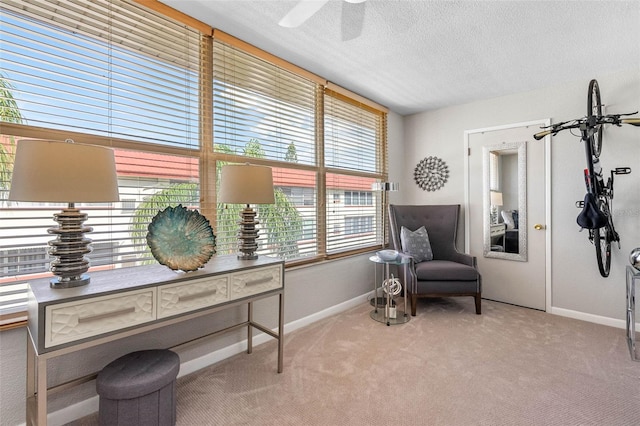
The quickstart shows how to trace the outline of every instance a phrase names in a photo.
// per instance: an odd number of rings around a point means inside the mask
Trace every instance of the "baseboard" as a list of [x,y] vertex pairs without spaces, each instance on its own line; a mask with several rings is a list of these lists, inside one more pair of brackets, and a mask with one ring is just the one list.
[[[248,341],[244,340],[221,349],[201,357],[188,361],[181,364],[178,377],[184,376],[215,364],[225,359],[242,352],[246,351]],[[99,403],[99,397],[95,396],[48,414],[47,419],[47,424],[51,426],[62,426],[68,423],[94,413],[98,411]],[[286,334],[320,320],[331,316],[366,302],[370,292],[357,297],[297,320],[285,324],[284,329]],[[272,338],[264,333],[258,333],[253,338],[253,345],[255,346],[272,340]]]
[[[617,328],[626,329],[626,320],[617,319],[595,315],[577,311],[561,308],[556,307],[552,307],[550,313],[557,315],[590,322],[608,326]],[[636,323],[636,330],[640,330],[640,323]]]

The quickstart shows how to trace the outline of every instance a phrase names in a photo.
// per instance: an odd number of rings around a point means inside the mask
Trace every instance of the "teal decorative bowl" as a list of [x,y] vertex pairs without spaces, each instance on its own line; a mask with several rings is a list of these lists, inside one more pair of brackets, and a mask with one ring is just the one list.
[[208,220],[196,210],[190,210],[180,205],[173,207],[168,207],[157,214],[148,226],[147,243],[154,257],[159,263],[168,267],[173,270],[194,271],[204,266],[211,258],[215,252],[215,236]]

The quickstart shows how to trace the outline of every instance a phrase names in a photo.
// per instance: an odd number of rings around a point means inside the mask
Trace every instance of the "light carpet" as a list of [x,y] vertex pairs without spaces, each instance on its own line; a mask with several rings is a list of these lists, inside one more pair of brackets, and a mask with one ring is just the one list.
[[[473,298],[420,299],[417,314],[407,324],[390,326],[374,321],[368,316],[372,306],[362,305],[285,335],[283,374],[276,373],[277,349],[275,340],[259,346],[250,355],[243,353],[178,380],[177,424],[181,426],[210,425],[572,425],[624,426],[640,425],[640,363],[630,360],[624,330],[595,324],[483,299],[483,315],[474,314]],[[71,423],[75,426],[97,425],[97,414]]]

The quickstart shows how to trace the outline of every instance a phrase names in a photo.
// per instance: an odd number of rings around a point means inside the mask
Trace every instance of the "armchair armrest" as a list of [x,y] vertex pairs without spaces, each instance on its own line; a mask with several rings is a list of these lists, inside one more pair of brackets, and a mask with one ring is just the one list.
[[456,251],[450,260],[459,263],[471,266],[476,267],[477,260],[475,256],[472,256],[468,254],[459,252]]

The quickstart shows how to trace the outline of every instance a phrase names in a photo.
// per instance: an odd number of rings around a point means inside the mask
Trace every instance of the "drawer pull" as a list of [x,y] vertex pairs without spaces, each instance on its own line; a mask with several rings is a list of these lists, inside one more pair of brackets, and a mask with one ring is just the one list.
[[189,295],[179,296],[178,299],[179,302],[184,302],[192,300],[198,298],[202,297],[206,297],[217,293],[217,289],[214,289],[209,291],[197,293]]
[[135,313],[135,307],[128,308],[119,310],[91,316],[81,317],[78,318],[78,323],[86,323],[116,317],[125,314],[131,313]]
[[271,277],[266,277],[268,278],[263,278],[250,281],[247,281],[245,285],[247,287],[270,282],[273,280]]

